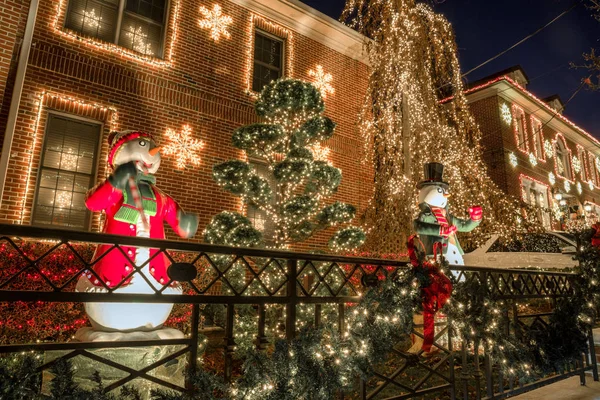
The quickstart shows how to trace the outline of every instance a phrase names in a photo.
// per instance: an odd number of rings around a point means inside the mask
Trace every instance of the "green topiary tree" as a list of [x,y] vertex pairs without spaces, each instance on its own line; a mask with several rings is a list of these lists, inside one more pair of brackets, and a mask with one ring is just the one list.
[[[241,127],[233,133],[232,142],[235,147],[244,151],[247,156],[264,160],[268,166],[269,178],[261,177],[249,163],[238,160],[230,160],[213,167],[213,177],[220,186],[231,193],[242,198],[243,202],[263,211],[274,227],[274,248],[285,248],[292,243],[302,242],[321,230],[350,222],[355,217],[356,207],[340,202],[326,203],[327,199],[336,192],[342,177],[341,170],[324,161],[316,158],[312,147],[333,136],[335,124],[331,119],[323,115],[325,107],[319,90],[309,83],[292,79],[281,79],[264,87],[255,105],[255,112],[264,122]],[[226,212],[216,215],[205,231],[205,240],[210,243],[252,247],[262,244],[261,232],[254,228],[246,217],[236,213]],[[350,250],[364,243],[365,235],[361,228],[349,227],[337,231],[328,243],[333,250]]]

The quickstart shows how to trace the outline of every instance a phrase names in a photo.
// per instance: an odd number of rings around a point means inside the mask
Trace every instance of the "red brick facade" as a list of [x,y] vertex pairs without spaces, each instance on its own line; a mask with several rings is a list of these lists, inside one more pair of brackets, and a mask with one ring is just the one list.
[[[2,222],[30,224],[46,124],[50,112],[103,123],[103,135],[97,169],[98,181],[106,177],[107,137],[110,130],[140,129],[150,132],[164,145],[166,129],[180,130],[184,125],[190,125],[194,137],[206,143],[201,153],[202,165],[182,172],[175,168],[175,161],[165,156],[157,177],[157,185],[176,199],[185,209],[199,213],[201,230],[213,215],[224,210],[240,210],[240,201],[222,190],[213,182],[211,170],[213,165],[230,158],[241,158],[242,154],[231,146],[230,139],[234,129],[257,120],[252,108],[254,97],[247,91],[253,43],[252,26],[256,26],[286,41],[286,76],[311,81],[308,71],[319,65],[332,74],[335,93],[326,97],[326,114],[338,124],[335,137],[326,144],[331,148],[330,160],[343,171],[343,180],[336,198],[364,208],[371,193],[372,172],[361,163],[362,144],[357,128],[357,117],[367,85],[367,66],[359,60],[342,53],[277,21],[226,0],[220,2],[224,14],[232,17],[233,22],[229,28],[231,39],[212,40],[207,30],[199,27],[199,6],[212,8],[214,2],[171,0],[165,43],[165,58],[149,59],[117,46],[77,37],[62,28],[68,1],[41,0],[13,142],[0,216]],[[0,21],[4,29],[0,36],[0,100],[4,93],[11,68],[16,69],[17,32],[22,31],[27,19],[27,1],[0,1]],[[0,117],[0,131],[4,134],[10,101],[4,96]],[[91,229],[98,230],[100,218],[95,215]]]
[[[467,91],[471,110],[482,131],[484,155],[492,179],[507,193],[521,198],[531,204],[532,194],[524,189],[522,180],[526,180],[525,189],[531,181],[538,194],[547,186],[547,202],[546,207],[550,209],[559,204],[555,197],[558,192],[567,202],[563,206],[564,211],[568,207],[571,213],[576,209],[579,216],[590,216],[590,212],[584,210],[584,205],[589,204],[592,208],[591,213],[600,213],[600,207],[596,208],[600,201],[600,171],[595,160],[600,154],[600,142],[547,105],[509,77],[504,76],[479,85]],[[564,138],[568,155],[560,159],[568,160],[569,178],[558,173],[558,158],[556,150]],[[520,110],[523,110],[525,126],[525,141],[519,138],[519,134],[515,131]],[[545,150],[537,151],[540,142],[543,147],[547,140],[554,149],[554,157],[548,157]],[[534,136],[534,126],[542,126],[542,137],[538,141]],[[557,229],[564,228],[553,218],[549,218],[552,222],[552,228]],[[503,110],[510,110],[510,121],[503,118]],[[580,160],[581,167],[576,172],[574,156]],[[555,183],[551,182],[550,172],[555,176]],[[511,158],[516,158],[516,166],[512,165]],[[569,191],[565,185],[565,181],[569,181]],[[590,179],[594,189],[590,189]],[[548,217],[552,217],[552,213],[548,212]],[[532,164],[530,157],[535,159]],[[580,184],[581,192],[577,189]]]

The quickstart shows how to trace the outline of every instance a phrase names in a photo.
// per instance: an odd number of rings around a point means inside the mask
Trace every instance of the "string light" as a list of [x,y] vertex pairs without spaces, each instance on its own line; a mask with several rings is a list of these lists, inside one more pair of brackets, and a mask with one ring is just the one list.
[[165,155],[172,155],[176,156],[176,169],[184,169],[188,163],[199,167],[201,160],[198,154],[204,147],[204,142],[198,139],[192,138],[192,128],[188,125],[184,125],[181,131],[179,132],[169,128],[166,132],[166,136],[169,142],[166,146],[162,147],[161,152]]
[[508,125],[510,126],[512,122],[512,115],[509,107],[506,103],[502,103],[500,107],[500,111],[502,120]]
[[83,15],[81,19],[82,24],[88,26],[86,27],[93,29],[97,29],[100,25],[101,20],[102,22],[102,17],[100,16],[96,16],[95,8],[90,11],[83,11]]
[[322,98],[326,100],[327,94],[334,94],[335,90],[331,83],[333,79],[331,73],[325,73],[322,65],[317,65],[314,70],[309,70],[309,76],[313,77],[313,83],[321,93]]
[[531,115],[530,119],[532,127],[532,131],[534,146],[535,154],[538,160],[542,162],[546,162],[546,158],[544,145],[544,139],[542,123],[539,119],[532,115]]
[[577,191],[581,196],[582,192],[582,186],[581,182],[577,182],[576,187]]
[[171,28],[171,35],[168,48],[165,59],[158,59],[147,53],[140,53],[123,47],[113,43],[103,41],[93,37],[82,35],[78,32],[67,29],[62,26],[61,21],[64,19],[63,14],[63,10],[67,11],[66,0],[58,0],[56,7],[56,11],[51,23],[51,28],[57,33],[63,37],[71,40],[75,43],[83,43],[94,48],[108,51],[117,55],[153,66],[160,67],[171,67],[173,64],[173,56],[174,48],[178,32],[178,22],[181,4],[181,0],[173,0],[172,16],[170,24]]
[[581,163],[578,157],[577,156],[573,156],[572,159],[572,163],[575,173],[580,173],[581,171]]
[[567,193],[570,191],[571,187],[570,181],[566,180],[564,182],[564,188]]
[[330,162],[329,157],[331,151],[329,147],[321,145],[320,143],[316,143],[308,147],[311,151],[313,154],[314,159],[318,161],[324,161],[328,163],[329,164],[331,164],[331,160]]
[[512,104],[513,124],[513,131],[517,148],[522,152],[526,154],[529,152],[529,143],[528,136],[527,125],[525,121],[526,117],[525,112],[522,107],[516,104]]
[[[118,114],[116,109],[110,106],[106,106],[96,103],[90,103],[70,96],[62,95],[44,91],[37,96],[38,100],[38,108],[33,130],[32,135],[33,139],[29,153],[30,154],[25,181],[25,188],[22,200],[21,213],[21,224],[23,224],[25,219],[25,212],[27,199],[32,186],[31,176],[35,151],[37,145],[39,126],[41,122],[45,101],[48,99],[61,102],[60,107],[70,104],[74,104],[84,110],[96,110],[105,114],[104,117],[109,120],[109,129],[112,131],[117,129]],[[98,214],[100,219],[100,214]]]
[[552,144],[549,140],[546,139],[544,142],[544,152],[547,158],[550,159],[554,156],[554,148]]
[[535,155],[533,153],[529,153],[529,161],[532,166],[537,166],[538,162]]
[[212,10],[210,10],[203,6],[200,7],[200,13],[204,16],[199,22],[200,27],[204,29],[209,29],[211,38],[215,41],[218,41],[222,35],[227,39],[231,39],[231,34],[229,33],[228,28],[233,22],[232,16],[223,15],[221,5],[215,4]]
[[152,56],[154,54],[152,50],[152,44],[146,41],[147,35],[144,31],[143,27],[139,25],[136,29],[131,25],[128,30],[125,32],[125,36],[131,40],[132,46],[135,51],[148,56]]
[[548,177],[550,185],[554,186],[556,182],[556,178],[553,172],[549,172],[548,175]]
[[516,156],[513,152],[510,152],[509,155],[509,162],[510,164],[513,168],[517,166],[518,164],[518,160]]

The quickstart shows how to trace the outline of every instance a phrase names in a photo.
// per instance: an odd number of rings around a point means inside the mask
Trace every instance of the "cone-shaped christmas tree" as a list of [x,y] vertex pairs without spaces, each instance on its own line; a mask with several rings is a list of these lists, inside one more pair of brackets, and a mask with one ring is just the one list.
[[[471,205],[482,205],[485,218],[480,228],[463,242],[479,241],[489,233],[499,233],[507,236],[519,229],[520,214],[518,201],[507,197],[488,177],[480,146],[481,133],[469,111],[463,89],[455,39],[450,23],[425,4],[416,4],[414,0],[348,0],[342,19],[370,39],[366,44],[371,70],[368,90],[360,119],[360,125],[366,140],[367,162],[373,162],[375,171],[374,195],[364,217],[368,233],[367,246],[370,250],[385,253],[404,249],[407,238],[413,230],[412,223],[417,207],[416,183],[423,179],[423,164],[434,161],[446,165],[445,179],[449,182],[452,195],[451,208],[455,215],[463,216]],[[440,99],[448,97],[452,99],[442,103]]]

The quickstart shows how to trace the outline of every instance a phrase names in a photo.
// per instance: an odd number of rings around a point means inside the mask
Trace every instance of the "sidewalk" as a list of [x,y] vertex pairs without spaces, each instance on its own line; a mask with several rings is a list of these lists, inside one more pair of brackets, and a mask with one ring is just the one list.
[[513,400],[594,400],[600,400],[600,382],[595,382],[589,373],[586,377],[586,386],[580,386],[579,380],[579,376],[575,376],[535,390],[510,398]]

